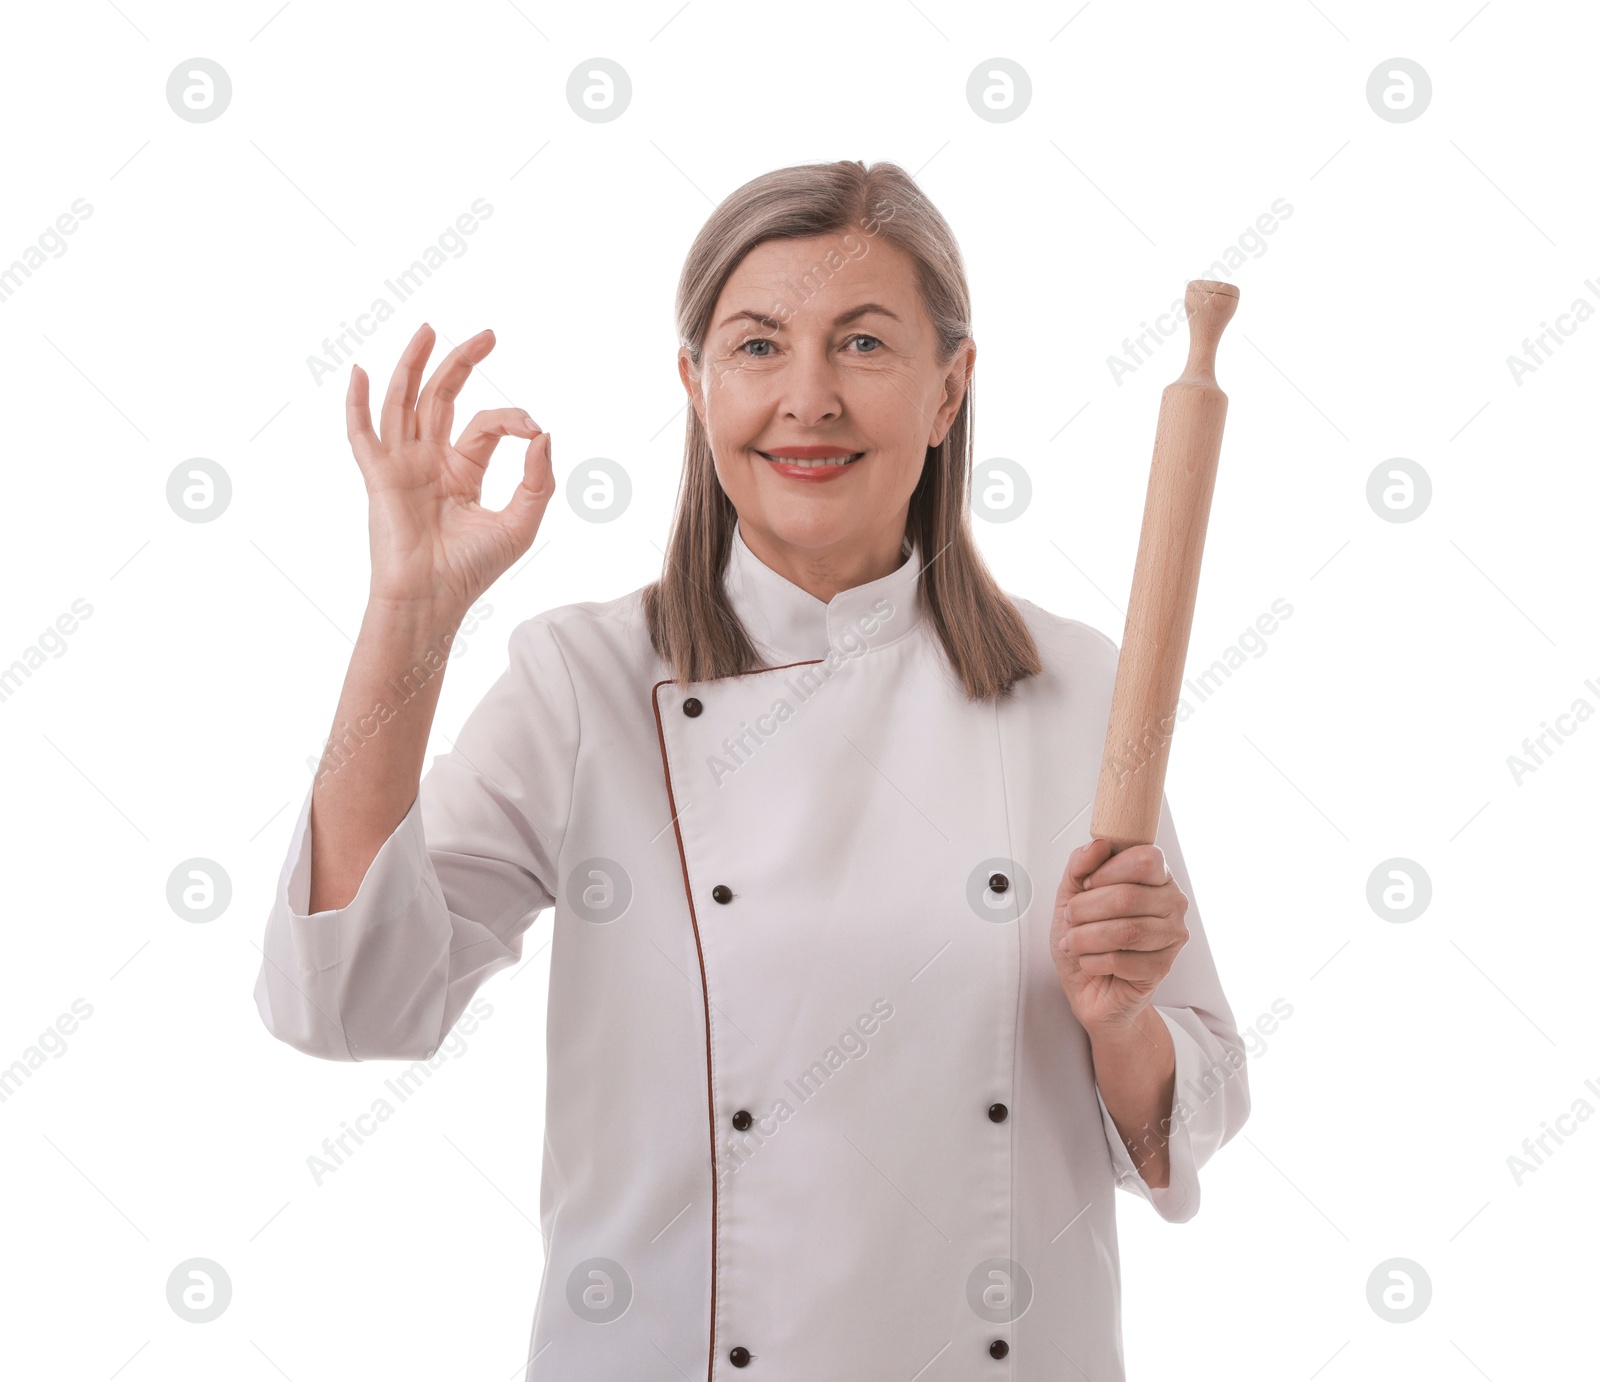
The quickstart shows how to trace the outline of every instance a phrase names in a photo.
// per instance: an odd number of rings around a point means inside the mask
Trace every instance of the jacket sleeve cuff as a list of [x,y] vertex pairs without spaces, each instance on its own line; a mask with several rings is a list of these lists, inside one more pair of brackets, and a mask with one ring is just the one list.
[[1151,1188],[1140,1175],[1096,1084],[1096,1093],[1117,1185],[1150,1202],[1165,1221],[1186,1222],[1198,1212],[1200,1200],[1199,1170],[1243,1122],[1249,1108],[1244,1072],[1246,1057],[1242,1049],[1219,1039],[1193,1009],[1155,1006],[1172,1036],[1175,1056],[1174,1097],[1168,1116],[1168,1156],[1170,1167],[1167,1187]]
[[[426,875],[419,795],[370,863],[353,898],[343,907],[309,912],[312,841],[309,821],[314,783],[302,801],[266,928],[263,960],[253,995],[264,1024],[276,1036],[303,1051],[331,1060],[356,1060],[364,1058],[346,1030],[348,1015],[344,1010],[352,977],[341,971],[345,962],[388,920],[405,916]],[[381,978],[376,957],[369,961],[368,985]]]
[[281,887],[289,915],[298,922],[317,917],[334,917],[356,905],[369,906],[377,886],[399,868],[422,872],[426,852],[421,831],[421,794],[414,798],[408,811],[381,846],[350,902],[343,908],[309,912],[309,893],[311,873],[311,844],[310,815],[315,783],[307,789],[291,838],[287,867]]

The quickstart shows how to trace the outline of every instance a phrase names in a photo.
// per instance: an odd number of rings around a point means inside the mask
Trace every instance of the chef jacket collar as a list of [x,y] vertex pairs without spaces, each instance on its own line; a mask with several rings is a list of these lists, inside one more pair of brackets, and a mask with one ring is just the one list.
[[896,570],[876,580],[841,591],[825,603],[772,569],[750,550],[736,521],[724,582],[729,600],[752,640],[773,666],[829,656],[830,651],[843,658],[886,645],[910,634],[920,617],[919,582],[922,566],[921,555],[913,541],[910,554]]

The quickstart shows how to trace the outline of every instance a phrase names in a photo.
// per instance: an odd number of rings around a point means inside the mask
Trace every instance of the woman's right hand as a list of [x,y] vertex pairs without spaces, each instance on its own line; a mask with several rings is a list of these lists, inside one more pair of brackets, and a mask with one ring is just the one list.
[[[368,491],[372,573],[369,602],[422,613],[455,626],[478,598],[531,544],[555,488],[548,435],[520,408],[499,408],[476,413],[453,445],[449,439],[456,397],[471,371],[496,344],[491,330],[481,332],[451,350],[419,392],[422,374],[436,336],[425,322],[406,346],[392,376],[375,433],[369,411],[367,374],[353,365],[347,399],[347,433]],[[479,505],[483,478],[493,450],[501,436],[529,437],[523,476],[507,505],[497,512]]]

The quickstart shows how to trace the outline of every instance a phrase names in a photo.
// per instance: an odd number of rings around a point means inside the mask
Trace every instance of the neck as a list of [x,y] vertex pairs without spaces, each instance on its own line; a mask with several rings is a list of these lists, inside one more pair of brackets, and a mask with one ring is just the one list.
[[884,577],[903,566],[904,514],[901,519],[868,536],[818,547],[801,546],[783,541],[771,533],[739,522],[739,531],[751,552],[772,570],[825,604],[841,592]]

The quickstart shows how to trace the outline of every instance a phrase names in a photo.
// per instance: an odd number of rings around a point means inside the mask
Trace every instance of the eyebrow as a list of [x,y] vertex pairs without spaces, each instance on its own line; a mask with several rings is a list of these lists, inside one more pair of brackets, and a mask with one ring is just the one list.
[[[837,327],[852,322],[865,315],[876,312],[897,322],[901,320],[898,316],[879,304],[867,303],[852,309],[837,316],[832,324]],[[746,309],[731,315],[719,324],[719,328],[741,319],[750,319],[767,328],[775,331],[783,329],[783,324],[769,315]]]

